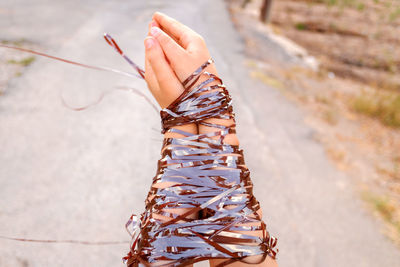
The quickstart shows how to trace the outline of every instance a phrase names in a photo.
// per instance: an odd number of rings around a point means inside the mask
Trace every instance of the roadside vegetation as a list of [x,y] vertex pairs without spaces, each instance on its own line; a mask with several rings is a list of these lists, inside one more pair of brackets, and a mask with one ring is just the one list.
[[[21,52],[8,49],[4,48],[0,48],[0,96],[6,93],[6,88],[8,83],[14,78],[20,77],[24,72],[31,64],[35,62],[36,58],[35,56],[31,56]],[[0,40],[0,44],[6,45],[10,45],[20,47],[31,48],[33,49],[37,47],[36,45],[29,41],[24,39],[19,39],[15,40]]]
[[[317,133],[315,137],[325,148],[326,154],[339,169],[347,173],[355,183],[355,187],[368,208],[384,222],[387,235],[400,247],[400,52],[400,1],[396,0],[274,0],[271,8],[268,26],[259,22],[258,13],[262,0],[252,0],[244,9],[240,7],[241,0],[230,0],[233,19],[246,41],[248,54],[252,61],[248,63],[251,76],[270,86],[274,87],[305,110],[308,115],[306,121]],[[317,71],[270,59],[268,55],[260,55],[263,44],[259,35],[266,34],[268,30],[288,38],[301,46],[320,63]],[[234,8],[234,2],[239,3],[238,8]],[[251,31],[256,31],[253,37]]]
[[384,124],[391,127],[400,128],[400,94],[395,93],[391,92],[382,92],[376,91],[373,93],[366,93],[364,92],[353,101],[353,106],[354,110],[358,112],[378,119]]
[[34,56],[30,56],[19,60],[11,59],[6,62],[10,64],[15,64],[20,65],[25,67],[28,66],[35,61],[35,57]]

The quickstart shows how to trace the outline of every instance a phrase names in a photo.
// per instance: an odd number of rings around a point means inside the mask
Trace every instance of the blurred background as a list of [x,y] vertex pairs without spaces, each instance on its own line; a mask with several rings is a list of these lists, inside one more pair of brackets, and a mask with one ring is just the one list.
[[[104,32],[110,33],[130,58],[142,67],[144,60],[143,43],[152,14],[161,11],[179,20],[204,36],[221,76],[233,96],[238,125],[238,133],[255,186],[255,196],[259,199],[269,232],[278,238],[278,266],[400,266],[400,0],[173,0],[125,1],[119,0],[99,1],[1,0],[0,5],[0,44],[27,48],[83,63],[129,71],[130,67],[102,38]],[[155,171],[162,139],[159,116],[141,96],[125,91],[112,91],[97,105],[79,112],[66,108],[62,102],[63,98],[71,107],[81,107],[94,102],[104,93],[121,86],[138,89],[151,98],[144,81],[111,73],[91,70],[0,47],[0,266],[123,266],[122,259],[129,250],[129,236],[123,226],[132,213],[140,214]]]

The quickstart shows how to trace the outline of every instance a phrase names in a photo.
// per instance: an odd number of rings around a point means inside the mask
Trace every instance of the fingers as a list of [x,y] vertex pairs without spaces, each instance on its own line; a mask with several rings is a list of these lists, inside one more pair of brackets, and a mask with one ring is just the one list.
[[177,40],[178,44],[180,44],[184,49],[188,49],[191,45],[195,45],[203,41],[201,36],[191,29],[174,19],[160,12],[156,12],[153,16],[153,18],[159,25],[162,29],[175,39]]
[[[148,58],[146,56],[145,61],[145,79],[148,85],[148,87],[153,95],[154,96],[161,94],[159,93],[160,89],[155,75]],[[150,31],[151,27],[156,26],[159,24],[153,20],[149,23],[148,32],[148,36],[150,36]]]
[[162,50],[160,46],[157,41],[153,38],[151,37],[147,37],[144,42],[145,42],[145,53],[146,59],[150,64],[153,71],[160,86],[166,84],[164,83],[170,79],[162,79],[166,76],[174,76],[171,74],[173,74],[171,69],[166,61]]
[[174,70],[179,79],[182,81],[186,78],[187,74],[187,64],[182,63],[189,61],[188,53],[179,45],[168,35],[158,27],[152,27],[150,31],[152,36],[158,41],[173,70]]
[[[151,92],[154,95],[152,96],[158,95],[160,94],[160,90],[159,85],[153,70],[149,61],[147,57],[145,59],[145,79]],[[150,31],[151,27],[156,26],[158,26],[158,23],[153,20],[149,23],[148,32],[148,36],[150,36]]]
[[150,30],[151,35],[157,39],[157,40],[160,44],[166,56],[171,63],[172,65],[176,65],[177,61],[178,60],[183,58],[186,54],[185,50],[179,45],[168,35],[158,27],[152,27]]
[[151,37],[147,37],[144,42],[145,44],[145,55],[148,66],[145,70],[151,69],[152,73],[146,74],[146,80],[150,86],[149,82],[152,83],[152,76],[156,76],[155,77],[158,83],[158,91],[153,87],[152,92],[158,102],[162,108],[166,107],[174,100],[183,92],[183,88],[180,82],[171,68],[165,57],[162,49],[159,43],[155,38]]
[[[173,70],[180,81],[183,81],[200,65],[210,58],[209,53],[204,41],[200,35],[196,33],[188,27],[169,17],[161,13],[157,12],[153,15],[153,19],[149,26],[150,35],[157,39],[157,40],[161,46],[164,53]],[[207,71],[216,74],[215,67],[209,65]]]

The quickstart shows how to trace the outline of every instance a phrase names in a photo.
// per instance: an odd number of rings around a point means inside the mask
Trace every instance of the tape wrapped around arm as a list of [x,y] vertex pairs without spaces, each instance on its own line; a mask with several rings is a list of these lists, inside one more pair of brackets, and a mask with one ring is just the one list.
[[[235,123],[229,126],[206,122],[210,118],[234,120],[231,98],[228,91],[220,78],[205,71],[205,68],[214,61],[210,58],[182,83],[186,90],[171,104],[160,112],[162,124],[162,133],[177,133],[184,137],[164,139],[158,167],[145,203],[145,210],[140,217],[133,215],[126,225],[132,229],[132,240],[130,252],[124,259],[129,267],[141,265],[150,266],[183,266],[207,259],[227,259],[218,265],[223,266],[236,261],[246,262],[248,256],[262,255],[260,263],[268,256],[275,259],[277,239],[269,234],[259,214],[260,205],[253,194],[253,186],[248,169],[245,165],[243,153],[239,146],[225,143],[224,139],[228,134],[235,133]],[[173,127],[189,123],[211,127],[216,130],[209,133],[191,134]],[[254,231],[260,231],[262,237],[254,235]],[[184,212],[176,212],[179,208]],[[205,78],[200,82],[200,77]]]

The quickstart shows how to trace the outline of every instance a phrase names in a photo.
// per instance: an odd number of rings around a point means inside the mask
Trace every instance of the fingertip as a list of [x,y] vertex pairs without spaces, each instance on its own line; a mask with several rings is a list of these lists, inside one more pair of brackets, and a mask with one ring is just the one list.
[[161,32],[161,29],[158,27],[151,27],[150,32],[151,35],[155,37],[159,36]]
[[161,60],[165,60],[165,58],[161,47],[157,39],[156,39],[152,36],[147,36],[144,41],[145,51],[145,56],[147,60],[149,60],[150,63],[153,64],[157,61]]
[[149,30],[153,27],[159,27],[158,23],[153,19],[152,19],[148,25],[149,29]]
[[152,17],[154,18],[159,17],[165,15],[161,12],[157,11],[155,13],[154,12]]
[[153,46],[154,48],[155,43],[155,39],[151,36],[149,36],[145,38],[144,43],[146,50],[150,50]]
[[163,24],[166,20],[173,19],[171,18],[167,15],[161,12],[158,11],[153,14],[152,19],[158,23],[159,24]]

